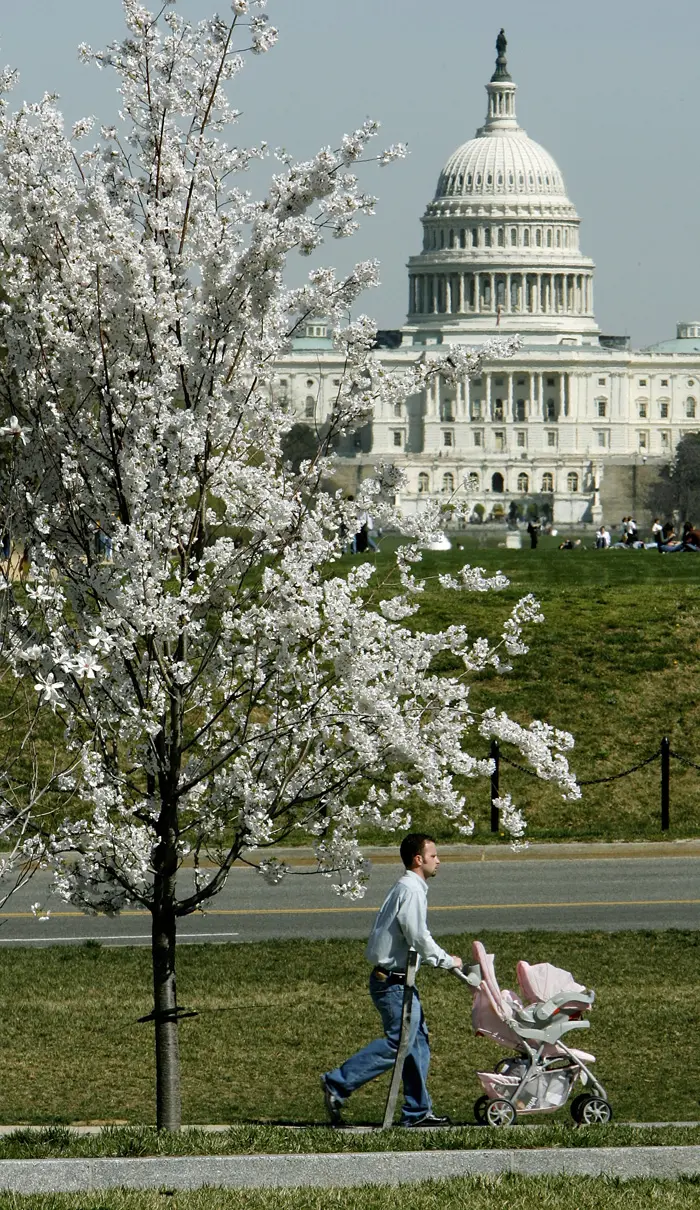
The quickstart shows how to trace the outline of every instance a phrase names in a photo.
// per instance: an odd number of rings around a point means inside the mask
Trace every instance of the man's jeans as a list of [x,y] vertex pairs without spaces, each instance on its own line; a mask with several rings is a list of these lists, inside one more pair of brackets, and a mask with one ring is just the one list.
[[[377,1039],[351,1057],[341,1066],[326,1074],[325,1078],[330,1090],[343,1100],[359,1087],[393,1067],[399,1043],[404,988],[403,984],[386,982],[372,973],[369,985],[370,995],[381,1017],[386,1037]],[[414,988],[408,1049],[403,1070],[404,1102],[401,1121],[405,1123],[415,1122],[431,1111],[432,1105],[427,1089],[427,1079],[430,1057],[428,1033],[418,992]]]

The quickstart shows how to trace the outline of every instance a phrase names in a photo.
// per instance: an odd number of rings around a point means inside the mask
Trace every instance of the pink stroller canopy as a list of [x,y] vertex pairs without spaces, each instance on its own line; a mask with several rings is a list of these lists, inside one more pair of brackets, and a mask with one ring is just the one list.
[[571,993],[574,1000],[576,993],[586,992],[586,988],[576,982],[570,972],[547,963],[540,963],[532,966],[523,960],[517,963],[517,974],[519,986],[526,1003],[545,1002],[560,993]]

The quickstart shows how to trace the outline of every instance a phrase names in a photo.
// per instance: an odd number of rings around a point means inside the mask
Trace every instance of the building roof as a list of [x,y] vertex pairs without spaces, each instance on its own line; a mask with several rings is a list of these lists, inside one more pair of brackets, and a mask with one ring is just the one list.
[[660,342],[648,347],[647,352],[660,353],[692,354],[700,353],[700,321],[682,321],[677,324],[677,333],[676,338]]

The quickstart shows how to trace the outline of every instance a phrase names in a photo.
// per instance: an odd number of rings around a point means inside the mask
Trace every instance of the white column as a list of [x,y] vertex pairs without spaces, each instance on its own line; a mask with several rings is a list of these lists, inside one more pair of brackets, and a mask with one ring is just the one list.
[[475,293],[475,313],[481,313],[481,275],[477,272],[474,273]]
[[507,398],[508,420],[514,420],[513,401],[514,392],[513,389],[513,374],[509,372],[507,375]]
[[467,419],[470,419],[471,414],[471,410],[470,406],[471,402],[471,379],[467,376],[463,385],[463,402],[464,414]]
[[505,313],[510,314],[512,310],[511,296],[512,282],[512,276],[509,271],[505,276],[506,281],[505,290],[505,304],[504,309]]
[[444,274],[445,298],[445,310],[447,314],[450,314],[452,310],[452,297],[451,278],[449,274]]
[[463,314],[465,309],[464,275],[461,271],[459,277],[459,295],[458,304],[459,314]]
[[543,374],[540,372],[535,375],[537,386],[537,395],[539,410],[543,419],[546,419],[543,386]]
[[485,402],[486,418],[491,421],[491,378],[490,374],[485,374]]

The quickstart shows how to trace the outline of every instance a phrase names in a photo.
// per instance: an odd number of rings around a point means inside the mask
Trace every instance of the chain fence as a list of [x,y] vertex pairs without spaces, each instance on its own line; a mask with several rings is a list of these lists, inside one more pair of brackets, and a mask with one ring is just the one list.
[[[668,737],[664,737],[658,749],[648,757],[627,769],[611,774],[595,778],[578,779],[578,785],[582,787],[603,784],[623,779],[650,765],[658,759],[661,763],[660,794],[661,806],[661,831],[667,831],[670,826],[670,762],[671,758],[700,771],[700,765],[671,749]],[[500,768],[501,762],[533,778],[538,776],[535,771],[513,760],[501,752],[498,741],[492,740],[490,748],[490,757],[494,763],[494,770],[491,776],[491,831],[497,833],[500,825],[499,812],[495,802],[500,796]]]

